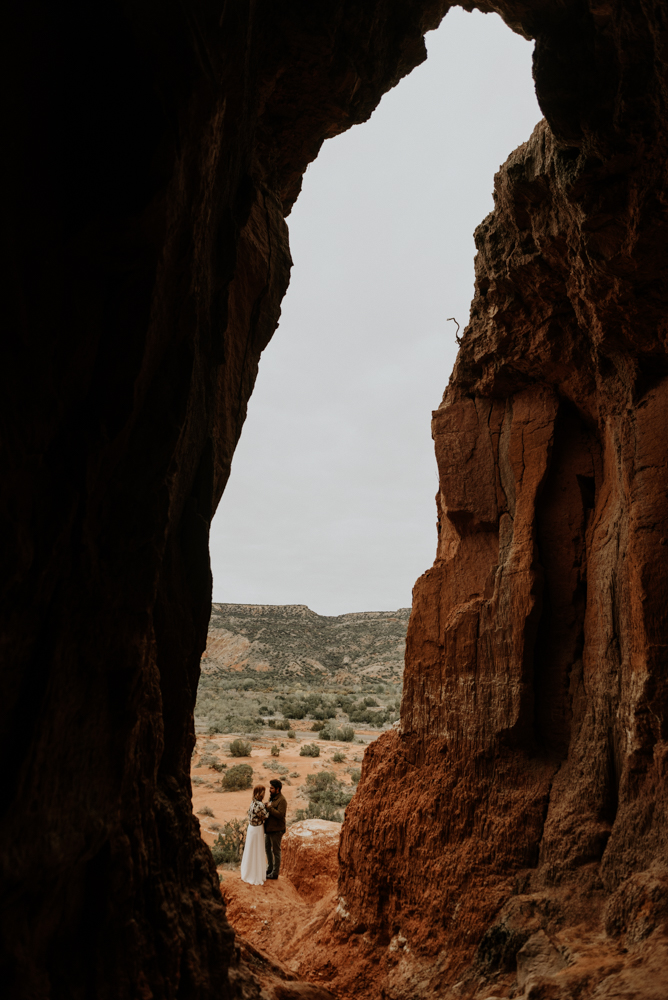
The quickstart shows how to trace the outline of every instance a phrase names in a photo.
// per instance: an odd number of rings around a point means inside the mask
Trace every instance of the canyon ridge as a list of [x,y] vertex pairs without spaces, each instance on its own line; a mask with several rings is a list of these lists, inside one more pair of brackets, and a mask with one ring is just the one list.
[[204,672],[221,671],[245,672],[316,682],[323,679],[354,683],[374,679],[400,683],[403,676],[406,632],[411,608],[403,608],[395,612],[360,612],[334,616],[322,616],[301,605],[276,606],[220,604],[214,602],[202,662]]

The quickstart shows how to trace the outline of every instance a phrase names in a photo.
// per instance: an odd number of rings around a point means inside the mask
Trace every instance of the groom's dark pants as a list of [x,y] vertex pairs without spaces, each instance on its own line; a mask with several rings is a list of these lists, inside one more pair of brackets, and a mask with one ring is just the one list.
[[275,876],[279,876],[281,861],[281,841],[284,835],[284,831],[275,831],[277,832],[265,833],[265,847],[270,873]]

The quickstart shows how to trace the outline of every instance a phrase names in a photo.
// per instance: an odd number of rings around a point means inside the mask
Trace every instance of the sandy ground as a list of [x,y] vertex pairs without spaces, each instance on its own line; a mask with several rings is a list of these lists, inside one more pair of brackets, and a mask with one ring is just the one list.
[[[316,733],[298,731],[294,740],[287,738],[285,731],[270,731],[256,737],[245,737],[252,745],[251,757],[234,758],[229,755],[229,744],[240,734],[231,734],[208,736],[198,735],[191,776],[203,778],[207,784],[193,783],[193,809],[199,820],[203,839],[211,846],[217,835],[217,827],[233,819],[244,819],[252,797],[251,789],[234,792],[224,792],[220,786],[222,775],[212,767],[198,766],[201,753],[212,753],[229,767],[246,762],[253,767],[253,784],[264,784],[267,788],[266,802],[268,795],[269,781],[277,776],[283,783],[283,791],[288,803],[287,825],[296,820],[296,809],[307,807],[307,800],[300,795],[300,787],[305,784],[307,774],[325,770],[334,772],[341,781],[351,784],[349,769],[360,768],[365,746],[380,735],[378,730],[356,733],[356,739],[363,739],[365,744],[318,741]],[[320,758],[300,756],[300,746],[314,742],[320,747]],[[288,769],[288,776],[273,771],[264,765],[273,762]],[[346,758],[343,763],[334,763],[332,759],[336,751],[342,752]],[[278,757],[271,757],[270,749],[275,743],[281,751]],[[199,815],[204,806],[212,810],[213,816]]]

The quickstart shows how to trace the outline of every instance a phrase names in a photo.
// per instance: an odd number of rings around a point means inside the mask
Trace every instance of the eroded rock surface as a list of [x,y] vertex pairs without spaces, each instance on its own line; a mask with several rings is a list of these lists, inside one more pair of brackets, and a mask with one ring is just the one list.
[[[351,921],[373,926],[380,949],[400,931],[419,961],[425,995],[460,981],[455,996],[534,986],[538,997],[623,995],[633,978],[633,997],[655,997],[668,990],[665,935],[667,800],[666,600],[668,572],[668,391],[666,348],[668,301],[666,189],[665,14],[657,4],[626,23],[622,5],[591,5],[573,71],[580,87],[569,124],[555,110],[563,94],[552,41],[538,39],[535,64],[537,91],[547,117],[495,178],[495,209],[476,232],[476,295],[455,370],[432,425],[440,477],[438,553],[433,567],[417,582],[408,636],[401,732],[384,735],[366,754],[360,791],[349,808],[343,834],[341,891]],[[606,960],[593,965],[573,943],[576,925],[583,940],[593,934]],[[595,71],[598,117],[585,109]],[[408,969],[393,983],[398,996],[416,972]],[[641,943],[634,929],[646,913],[649,922]],[[397,803],[388,808],[386,788],[394,788]]]

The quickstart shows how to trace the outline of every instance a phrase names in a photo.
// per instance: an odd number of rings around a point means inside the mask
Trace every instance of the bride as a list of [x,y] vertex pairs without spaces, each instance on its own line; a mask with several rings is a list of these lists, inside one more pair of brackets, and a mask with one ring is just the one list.
[[241,864],[241,879],[252,885],[263,885],[265,881],[266,865],[266,856],[264,846],[264,820],[268,817],[268,813],[262,800],[265,793],[265,786],[259,785],[253,789],[253,798],[248,811],[249,824]]

